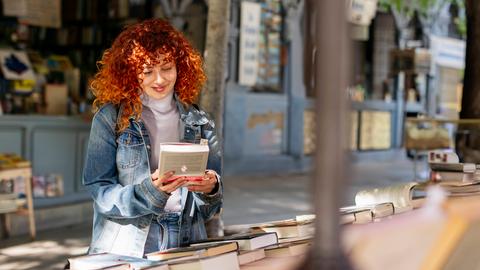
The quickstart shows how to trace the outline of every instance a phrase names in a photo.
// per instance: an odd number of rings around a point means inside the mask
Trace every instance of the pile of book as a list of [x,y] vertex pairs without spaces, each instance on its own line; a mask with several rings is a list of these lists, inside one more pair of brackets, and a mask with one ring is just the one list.
[[359,269],[476,269],[480,264],[480,258],[477,254],[478,244],[480,240],[480,196],[466,196],[437,202],[428,199],[425,207],[419,211],[410,211],[379,222],[372,223],[367,226],[348,226],[344,228],[341,238],[344,250],[348,254],[351,262]]
[[424,204],[426,195],[428,189],[434,186],[438,186],[442,188],[449,197],[456,197],[475,196],[480,195],[480,166],[472,163],[448,162],[431,162],[429,164],[431,169],[430,174],[430,179],[425,182],[409,182],[383,187],[373,188],[359,191],[355,196],[355,206],[344,207],[340,209],[341,217],[341,224],[360,223],[366,223],[381,219],[392,215],[405,212],[413,209],[418,208]]
[[449,196],[465,196],[480,195],[480,166],[472,163],[430,163],[431,172],[430,177],[430,183],[439,185],[448,192]]
[[161,269],[181,270],[186,269],[215,269],[232,270],[253,268],[258,269],[271,269],[272,265],[279,264],[275,269],[291,268],[300,262],[299,258],[305,256],[310,246],[313,235],[313,228],[311,222],[304,221],[284,220],[266,223],[243,225],[249,228],[247,232],[242,232],[222,237],[206,239],[202,241],[192,243],[186,247],[174,248],[147,254],[146,259],[106,253],[87,255],[68,259],[70,269],[148,269],[152,270]]
[[0,153],[0,170],[31,167],[31,165],[30,161],[24,159],[16,154],[12,153]]

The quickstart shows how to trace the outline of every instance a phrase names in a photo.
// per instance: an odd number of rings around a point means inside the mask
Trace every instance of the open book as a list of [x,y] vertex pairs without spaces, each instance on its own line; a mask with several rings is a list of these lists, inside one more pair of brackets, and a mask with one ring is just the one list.
[[358,191],[355,196],[355,203],[357,207],[377,205],[383,203],[393,203],[395,213],[399,213],[420,207],[424,203],[425,184],[410,182],[379,188],[374,188]]
[[171,179],[173,181],[179,177],[186,176],[191,177],[191,180],[201,180],[205,172],[208,159],[209,149],[208,143],[206,141],[202,140],[200,144],[184,143],[160,143],[159,160],[158,168],[160,176],[169,171],[175,171],[175,177]]

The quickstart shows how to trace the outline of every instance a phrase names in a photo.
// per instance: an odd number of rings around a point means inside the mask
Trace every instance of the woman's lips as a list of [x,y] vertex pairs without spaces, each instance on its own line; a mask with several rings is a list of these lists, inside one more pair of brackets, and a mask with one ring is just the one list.
[[165,89],[165,87],[152,87],[154,91],[159,92],[163,92]]

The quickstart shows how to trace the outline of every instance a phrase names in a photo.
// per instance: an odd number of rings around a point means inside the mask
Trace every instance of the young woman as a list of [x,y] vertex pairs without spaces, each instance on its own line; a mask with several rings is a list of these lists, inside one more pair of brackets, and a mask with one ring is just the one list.
[[[184,245],[192,241],[207,238],[204,223],[218,211],[222,204],[222,187],[220,182],[221,166],[220,150],[212,120],[202,111],[193,105],[206,79],[202,67],[202,59],[180,32],[161,19],[151,19],[125,28],[114,41],[111,47],[105,51],[99,65],[99,70],[91,84],[95,97],[94,106],[97,110],[92,123],[83,177],[83,183],[92,195],[94,202],[93,230],[89,253],[109,252],[140,257],[150,252]],[[174,172],[157,175],[159,143],[177,141],[198,143],[201,138],[208,140],[210,149],[208,165],[202,181],[191,181],[187,178],[180,178],[172,182],[167,180],[175,177]]]

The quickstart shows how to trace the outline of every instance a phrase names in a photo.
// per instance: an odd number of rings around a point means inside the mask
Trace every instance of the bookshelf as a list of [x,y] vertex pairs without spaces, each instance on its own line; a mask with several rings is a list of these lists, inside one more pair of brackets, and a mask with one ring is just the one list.
[[[0,17],[0,46],[23,51],[35,51],[45,58],[51,55],[60,55],[67,56],[75,67],[80,69],[79,88],[80,99],[91,99],[88,92],[88,81],[96,71],[96,63],[101,57],[104,50],[109,47],[114,39],[125,25],[145,19],[153,17],[156,4],[153,0],[134,1],[122,0],[109,0],[105,1],[89,0],[61,0],[61,26],[57,28],[23,24],[15,16],[5,16],[1,4]],[[47,82],[58,82],[58,74],[48,74],[46,78]]]
[[[31,183],[32,171],[30,166],[26,168],[0,169],[0,182],[11,179],[16,179],[18,178],[24,181],[26,202],[26,210],[23,205],[18,205],[17,209],[0,209],[0,214],[2,226],[2,231],[4,239],[10,235],[10,221],[9,214],[20,214],[27,215],[29,223],[30,238],[34,241],[36,234],[35,221],[33,205],[32,190]],[[11,199],[14,200],[19,200],[17,199]]]

